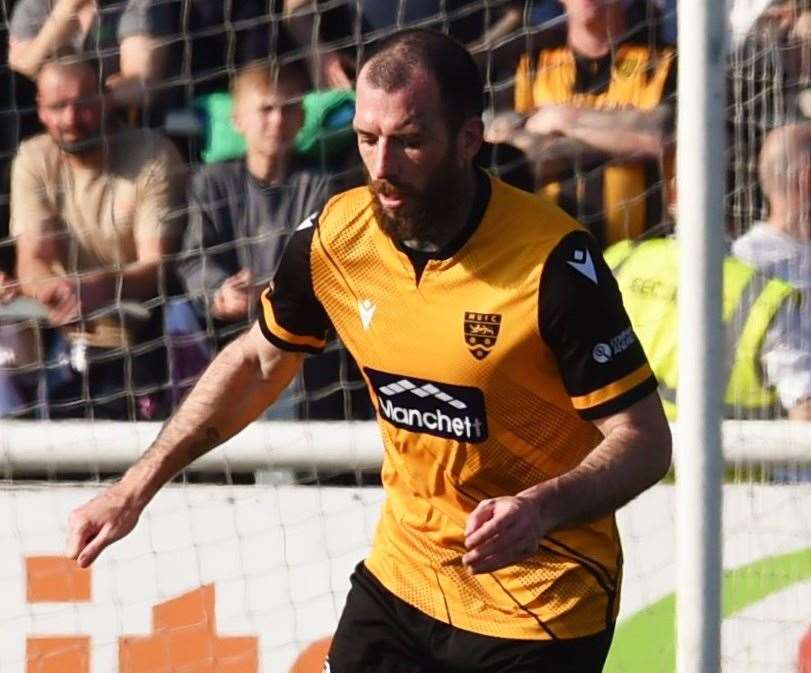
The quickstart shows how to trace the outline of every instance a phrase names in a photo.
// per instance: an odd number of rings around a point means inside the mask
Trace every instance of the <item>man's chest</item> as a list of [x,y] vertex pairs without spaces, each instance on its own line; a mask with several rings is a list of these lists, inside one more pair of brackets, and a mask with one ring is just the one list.
[[537,350],[540,346],[537,322],[537,285],[517,277],[513,284],[493,282],[486,272],[476,275],[463,265],[431,259],[417,282],[414,270],[409,264],[383,264],[364,273],[351,269],[334,270],[329,283],[323,281],[316,290],[338,333],[361,365],[385,372],[401,372],[429,379],[435,376],[447,381],[486,378],[492,369]]

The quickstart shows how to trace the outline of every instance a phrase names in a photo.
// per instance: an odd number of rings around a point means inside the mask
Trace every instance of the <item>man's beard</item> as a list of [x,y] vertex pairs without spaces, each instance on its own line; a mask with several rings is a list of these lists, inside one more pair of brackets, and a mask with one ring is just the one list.
[[93,133],[89,133],[78,139],[70,142],[55,138],[54,139],[59,148],[66,153],[74,155],[79,155],[97,150],[101,146],[104,139],[101,129]]
[[[390,237],[397,242],[415,241],[425,243],[445,244],[448,238],[447,225],[453,223],[459,207],[464,201],[461,195],[465,175],[465,171],[457,166],[449,153],[443,159],[428,179],[426,190],[419,192],[405,185],[401,185],[387,180],[372,180],[366,171],[367,183],[373,194],[372,207],[380,228]],[[385,210],[379,199],[379,195],[397,197],[403,200],[402,205],[393,213]]]

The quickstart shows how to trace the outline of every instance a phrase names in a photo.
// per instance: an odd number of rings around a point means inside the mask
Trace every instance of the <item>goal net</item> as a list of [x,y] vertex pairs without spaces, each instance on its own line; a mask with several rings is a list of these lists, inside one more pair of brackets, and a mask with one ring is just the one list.
[[[178,276],[177,269],[192,268],[202,277],[220,263],[236,272],[257,251],[280,250],[284,236],[257,228],[209,245],[202,234],[189,245],[188,228],[249,211],[248,186],[212,203],[189,197],[165,204],[175,244],[164,256],[156,293],[142,301],[124,300],[123,287],[84,320],[103,329],[136,325],[146,337],[109,344],[55,329],[45,305],[27,295],[0,302],[0,539],[4,552],[0,561],[0,670],[12,673],[184,673],[319,673],[349,586],[348,575],[369,549],[384,495],[377,476],[383,451],[365,385],[355,363],[337,340],[305,363],[304,371],[262,418],[181,475],[152,501],[132,535],[107,550],[90,570],[80,571],[63,557],[68,514],[118,475],[144,451],[211,357],[256,318],[253,302],[238,320],[218,319],[212,288]],[[104,79],[130,67],[149,76],[145,88],[119,89],[121,100],[108,109],[117,127],[166,137],[192,180],[244,159],[246,142],[233,123],[232,78],[247,65],[263,58],[305,64],[312,81],[302,100],[303,120],[294,144],[298,162],[328,174],[337,186],[362,181],[350,127],[354,99],[349,89],[362,55],[398,26],[433,27],[451,34],[474,51],[486,84],[488,133],[494,141],[478,158],[480,164],[521,188],[543,191],[587,225],[606,247],[625,239],[638,243],[672,233],[673,154],[666,139],[630,181],[637,190],[618,201],[611,185],[626,184],[623,163],[607,151],[574,145],[558,131],[545,138],[542,152],[501,137],[492,123],[522,124],[530,110],[516,108],[523,87],[539,98],[530,107],[548,107],[537,53],[565,45],[566,20],[558,1],[456,0],[377,2],[338,0],[150,0],[86,2],[63,28],[72,38],[43,51],[91,54]],[[811,433],[804,422],[789,420],[776,397],[768,413],[729,403],[725,423],[723,673],[811,671]],[[757,155],[771,128],[804,120],[809,73],[807,17],[802,1],[767,11],[766,3],[740,0],[729,5],[732,34],[728,51],[728,126],[727,233],[736,238],[769,213],[758,184]],[[672,476],[623,509],[617,516],[624,541],[624,587],[615,639],[605,670],[611,673],[675,672],[675,500]],[[51,7],[67,2],[0,0],[1,49],[7,50],[0,73],[0,270],[12,283],[24,222],[9,224],[16,200],[77,197],[67,186],[45,184],[40,193],[13,192],[12,159],[42,130],[29,69]],[[658,128],[667,137],[675,92],[666,64],[675,57],[675,1],[622,3],[628,19],[610,54],[646,55],[644,86],[660,76]],[[60,267],[74,283],[92,274],[61,229],[48,240],[73,251]],[[295,201],[294,185],[284,182],[275,198]],[[267,266],[253,270],[253,287],[269,280]],[[734,333],[740,335],[747,315],[733,317]],[[611,85],[597,77],[589,85],[599,91]]]

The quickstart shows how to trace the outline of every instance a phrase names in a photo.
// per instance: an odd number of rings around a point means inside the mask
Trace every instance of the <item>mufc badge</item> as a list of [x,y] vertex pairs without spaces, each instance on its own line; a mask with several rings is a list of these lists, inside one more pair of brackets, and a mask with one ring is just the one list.
[[471,354],[478,360],[482,360],[488,355],[495,344],[499,333],[502,315],[473,312],[465,312],[464,321],[464,333],[465,341]]

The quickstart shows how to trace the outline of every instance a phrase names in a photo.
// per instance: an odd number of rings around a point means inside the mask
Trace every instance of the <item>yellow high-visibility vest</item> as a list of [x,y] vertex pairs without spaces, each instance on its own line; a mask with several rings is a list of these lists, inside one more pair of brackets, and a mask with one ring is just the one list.
[[[676,392],[678,384],[678,292],[679,254],[676,238],[656,238],[636,243],[626,239],[605,250],[605,257],[617,279],[626,309],[659,383],[659,390],[668,418],[676,418]],[[760,361],[761,347],[769,326],[780,308],[787,301],[799,300],[799,294],[793,286],[783,280],[764,276],[755,268],[729,255],[723,261],[723,315],[727,385],[724,398],[726,416],[732,418],[769,418],[779,414],[779,404],[775,391],[764,384]]]

